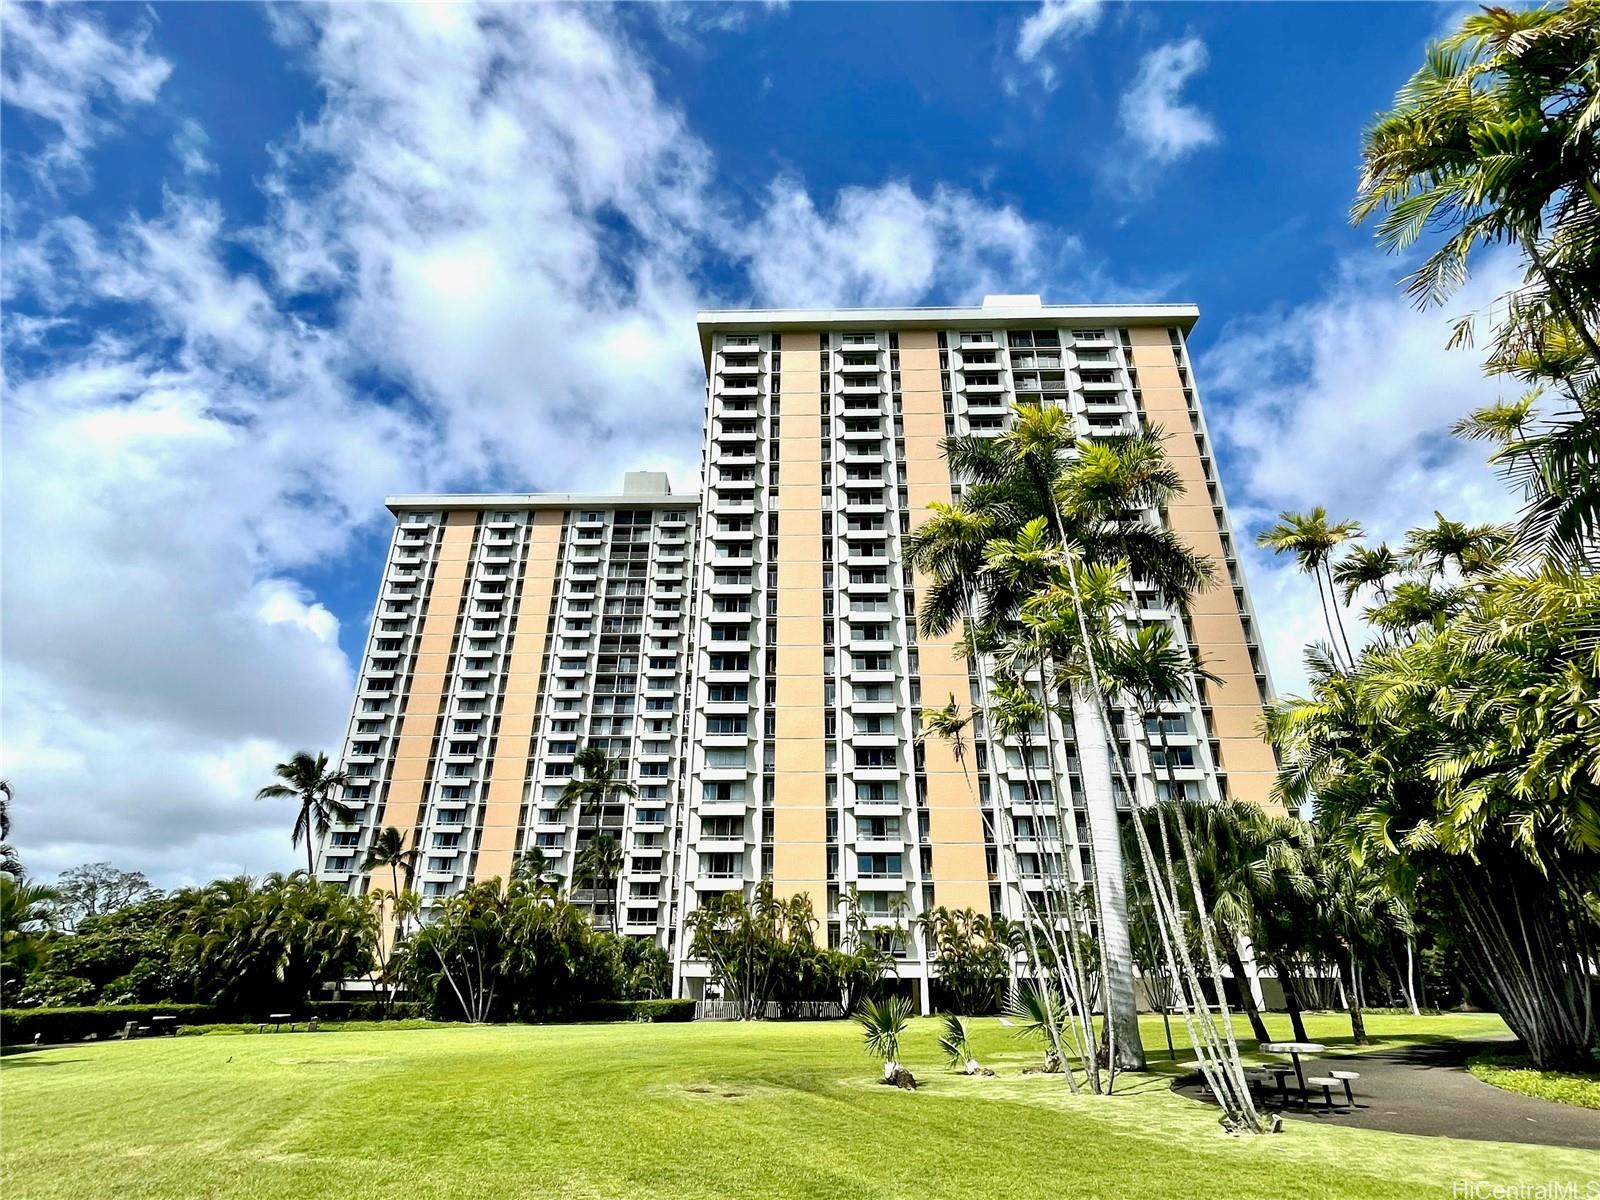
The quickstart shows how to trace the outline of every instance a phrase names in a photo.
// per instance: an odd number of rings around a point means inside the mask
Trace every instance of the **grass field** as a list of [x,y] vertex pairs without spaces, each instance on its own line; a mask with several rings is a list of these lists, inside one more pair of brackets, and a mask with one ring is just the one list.
[[[1000,1076],[975,1080],[947,1073],[938,1060],[934,1021],[918,1021],[906,1037],[903,1056],[924,1086],[914,1094],[883,1087],[853,1025],[842,1023],[469,1027],[157,1039],[60,1048],[0,1060],[0,1175],[7,1200],[79,1197],[394,1197],[830,1197],[1027,1197],[1046,1194],[1274,1197],[1290,1194],[1390,1197],[1444,1195],[1455,1180],[1587,1179],[1597,1172],[1592,1153],[1403,1137],[1294,1122],[1274,1138],[1233,1138],[1219,1131],[1214,1112],[1169,1093],[1160,1074],[1135,1078],[1114,1098],[1068,1097],[1059,1078],[1018,1074],[1039,1055],[993,1021],[976,1022],[979,1054]],[[1405,1040],[1499,1032],[1493,1017],[1373,1017],[1375,1035]],[[1312,1016],[1311,1036],[1337,1043],[1349,1030],[1338,1018]],[[1148,1045],[1165,1049],[1158,1020],[1146,1027]]]
[[1592,1109],[1600,1110],[1600,1071],[1578,1072],[1543,1070],[1535,1069],[1527,1059],[1511,1055],[1481,1055],[1473,1059],[1470,1069],[1476,1077],[1492,1085],[1530,1096]]

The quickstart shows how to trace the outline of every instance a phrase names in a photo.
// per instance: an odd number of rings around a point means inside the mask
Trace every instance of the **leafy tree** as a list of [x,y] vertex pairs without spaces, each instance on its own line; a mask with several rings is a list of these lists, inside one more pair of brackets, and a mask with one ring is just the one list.
[[712,980],[737,1007],[740,1020],[763,1019],[770,1003],[778,999],[791,1007],[806,999],[821,999],[830,993],[835,983],[825,972],[815,941],[816,921],[808,895],[801,893],[782,901],[775,896],[770,881],[762,880],[748,899],[739,890],[707,895],[686,920],[693,957],[709,963]]
[[81,865],[62,873],[54,886],[58,896],[57,913],[59,921],[69,930],[85,919],[102,916],[155,897],[159,894],[142,872],[123,871],[106,862]]
[[273,771],[282,782],[261,788],[256,795],[257,799],[289,799],[297,801],[299,806],[292,832],[292,845],[305,841],[308,875],[315,876],[315,867],[313,838],[318,841],[325,839],[334,820],[349,822],[357,818],[359,810],[334,797],[334,792],[348,786],[349,777],[343,770],[330,770],[327,756],[320,752],[314,757],[301,750],[287,762],[278,764]]
[[1000,1004],[1021,932],[1005,918],[979,913],[970,908],[958,910],[940,906],[919,913],[915,921],[929,950],[930,965],[955,1008],[966,1015],[993,1012]]

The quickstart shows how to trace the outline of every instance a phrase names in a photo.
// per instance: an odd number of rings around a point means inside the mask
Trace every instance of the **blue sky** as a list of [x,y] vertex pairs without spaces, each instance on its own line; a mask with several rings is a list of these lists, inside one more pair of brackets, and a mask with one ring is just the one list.
[[[1347,223],[1362,129],[1462,10],[1438,4],[1134,5],[1079,3],[448,8],[218,4],[4,7],[5,592],[5,768],[18,790],[16,842],[38,874],[108,858],[170,883],[291,866],[284,814],[249,802],[272,763],[297,746],[337,746],[385,540],[385,493],[446,488],[608,488],[626,466],[663,467],[691,487],[701,419],[696,306],[960,303],[992,291],[1041,292],[1048,301],[1192,300],[1203,310],[1192,345],[1236,520],[1249,532],[1280,509],[1320,503],[1392,537],[1438,508],[1479,520],[1509,507],[1473,451],[1442,436],[1451,418],[1488,394],[1469,355],[1444,352],[1446,320],[1500,291],[1513,266],[1493,257],[1446,313],[1415,313],[1392,285],[1402,270]],[[1298,647],[1315,632],[1316,603],[1292,572],[1257,556],[1250,576],[1279,686],[1299,680]]]

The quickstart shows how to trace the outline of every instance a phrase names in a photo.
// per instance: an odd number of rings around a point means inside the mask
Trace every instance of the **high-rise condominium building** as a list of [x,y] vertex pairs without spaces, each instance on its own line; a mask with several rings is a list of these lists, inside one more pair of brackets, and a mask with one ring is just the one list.
[[[353,780],[345,799],[361,811],[356,823],[334,827],[324,845],[319,874],[360,891],[366,881],[359,868],[377,830],[396,826],[419,852],[412,879],[426,910],[472,881],[508,877],[516,852],[539,847],[562,878],[573,878],[575,858],[589,839],[604,832],[622,844],[623,870],[615,888],[574,892],[601,924],[640,936],[665,937],[676,870],[675,816],[679,806],[683,673],[690,619],[687,583],[698,515],[695,499],[671,495],[664,474],[629,472],[622,495],[406,496],[388,501],[396,522],[342,759]],[[622,766],[621,778],[633,786],[593,805],[568,805],[561,798],[580,745],[599,747]]]
[[[374,829],[395,824],[418,840],[424,896],[446,895],[471,879],[506,874],[513,851],[537,845],[567,862],[590,830],[555,802],[577,744],[601,743],[624,761],[641,797],[603,814],[628,854],[619,889],[624,931],[657,936],[673,953],[678,991],[701,996],[708,969],[690,958],[681,922],[708,894],[770,881],[778,895],[808,894],[828,942],[840,941],[844,903],[887,933],[935,905],[1022,916],[1022,890],[1045,886],[1043,856],[1057,853],[1085,880],[1091,862],[1083,796],[1112,781],[1085,779],[1072,720],[1055,715],[1029,746],[992,738],[977,720],[965,764],[938,739],[918,740],[920,709],[979,698],[978,664],[957,653],[957,638],[918,639],[919,579],[906,560],[905,541],[933,503],[961,495],[940,449],[947,436],[1001,434],[1016,402],[1063,406],[1089,439],[1159,425],[1187,493],[1164,513],[1148,513],[1218,565],[1219,581],[1181,611],[1142,579],[1129,581],[1127,620],[1166,623],[1217,677],[1148,721],[1114,711],[1112,724],[1145,793],[1266,800],[1276,766],[1256,727],[1270,687],[1184,342],[1198,311],[1189,305],[1047,306],[1031,297],[990,297],[981,308],[703,312],[698,323],[708,382],[702,487],[696,503],[668,494],[609,497],[422,497],[390,503],[400,521],[351,727],[348,765],[370,772],[361,827],[335,831],[324,851],[324,875],[349,880]],[[931,974],[916,936],[893,938],[900,978],[926,984]],[[1028,793],[1029,772],[1059,781],[1065,828]]]

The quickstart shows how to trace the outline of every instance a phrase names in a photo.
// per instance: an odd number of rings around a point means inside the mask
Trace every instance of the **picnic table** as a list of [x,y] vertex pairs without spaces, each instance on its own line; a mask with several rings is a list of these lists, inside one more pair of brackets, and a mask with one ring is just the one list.
[[1307,1081],[1300,1055],[1323,1054],[1327,1048],[1324,1044],[1312,1042],[1270,1042],[1258,1044],[1262,1052],[1274,1054],[1286,1054],[1290,1056],[1303,1102],[1307,1102]]
[[284,1023],[289,1025],[291,1033],[295,1032],[294,1027],[295,1022],[290,1013],[269,1014],[267,1020],[258,1024],[259,1031],[264,1033],[267,1025],[270,1024],[274,1026],[274,1032],[280,1032]]
[[151,1017],[152,1031],[157,1034],[163,1033],[176,1036],[178,1027],[176,1016],[163,1015]]

